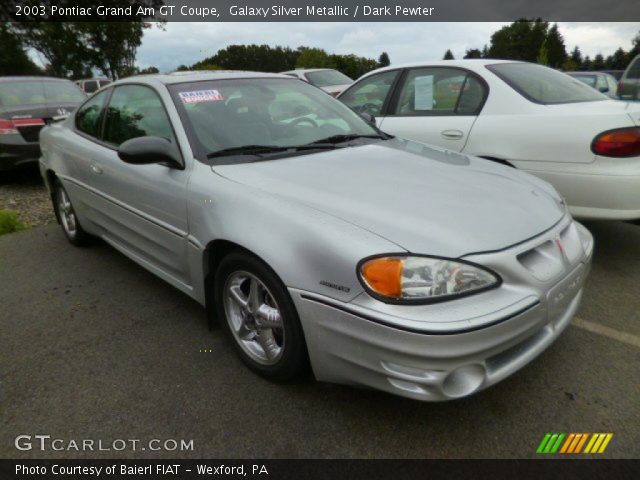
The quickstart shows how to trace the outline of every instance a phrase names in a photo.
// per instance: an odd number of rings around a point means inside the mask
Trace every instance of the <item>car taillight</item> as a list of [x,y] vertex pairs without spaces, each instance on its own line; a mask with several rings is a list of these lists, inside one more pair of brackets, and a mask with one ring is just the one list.
[[14,125],[14,124],[11,120],[1,119],[0,120],[0,134],[18,134],[18,132]]
[[640,127],[630,127],[606,131],[595,137],[591,147],[593,152],[598,155],[612,157],[627,157],[640,156]]
[[28,119],[0,119],[0,134],[19,134],[17,128],[21,127],[36,126],[44,126],[45,124],[44,119],[34,118]]
[[622,93],[623,88],[622,81],[619,81],[617,84],[616,95],[619,97]]

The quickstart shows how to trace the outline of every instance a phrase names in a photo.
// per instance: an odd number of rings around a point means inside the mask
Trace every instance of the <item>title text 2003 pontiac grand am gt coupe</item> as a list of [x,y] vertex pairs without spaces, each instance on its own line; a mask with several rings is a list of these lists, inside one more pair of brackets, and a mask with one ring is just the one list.
[[219,73],[135,77],[120,81],[96,93],[65,121],[43,130],[41,170],[52,194],[57,215],[68,239],[79,246],[95,235],[217,313],[244,362],[256,372],[273,379],[288,379],[301,374],[309,364],[318,380],[364,385],[420,400],[445,400],[465,396],[498,382],[533,359],[559,336],[577,310],[592,254],[592,237],[584,227],[573,221],[565,205],[550,185],[516,169],[385,135],[341,103],[312,86],[281,74]]

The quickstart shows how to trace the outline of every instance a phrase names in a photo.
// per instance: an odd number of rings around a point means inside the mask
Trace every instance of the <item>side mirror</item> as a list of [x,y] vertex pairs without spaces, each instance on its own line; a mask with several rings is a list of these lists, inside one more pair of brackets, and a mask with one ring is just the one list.
[[177,147],[171,142],[164,138],[149,136],[144,136],[131,139],[122,143],[118,149],[118,157],[126,163],[139,165],[150,164],[161,164],[171,168],[183,169],[184,165]]
[[598,89],[600,92],[605,93],[609,91],[609,88],[605,86],[603,86]]
[[375,127],[377,127],[375,117],[369,113],[363,112],[364,113],[360,113],[360,115],[366,122]]

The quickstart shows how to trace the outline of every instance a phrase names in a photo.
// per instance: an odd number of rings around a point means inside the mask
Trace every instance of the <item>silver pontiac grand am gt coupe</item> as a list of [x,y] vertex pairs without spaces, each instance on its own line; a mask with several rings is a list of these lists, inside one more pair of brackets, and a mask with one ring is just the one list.
[[64,121],[43,129],[41,169],[63,230],[71,243],[78,246],[97,236],[205,306],[227,331],[244,363],[264,377],[285,381],[301,374],[310,365],[317,380],[368,386],[415,399],[433,401],[459,398],[488,387],[523,367],[553,342],[568,325],[579,304],[594,247],[590,232],[572,219],[562,199],[548,183],[513,168],[386,135],[338,101],[314,87],[284,75],[236,72],[131,77],[99,90]]

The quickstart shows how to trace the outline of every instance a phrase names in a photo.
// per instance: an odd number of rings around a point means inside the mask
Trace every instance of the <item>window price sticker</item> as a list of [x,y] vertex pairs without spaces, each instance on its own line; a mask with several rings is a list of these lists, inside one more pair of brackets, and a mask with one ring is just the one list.
[[194,103],[223,101],[224,99],[222,95],[218,90],[203,90],[199,91],[179,92],[179,96],[184,104],[189,104]]

